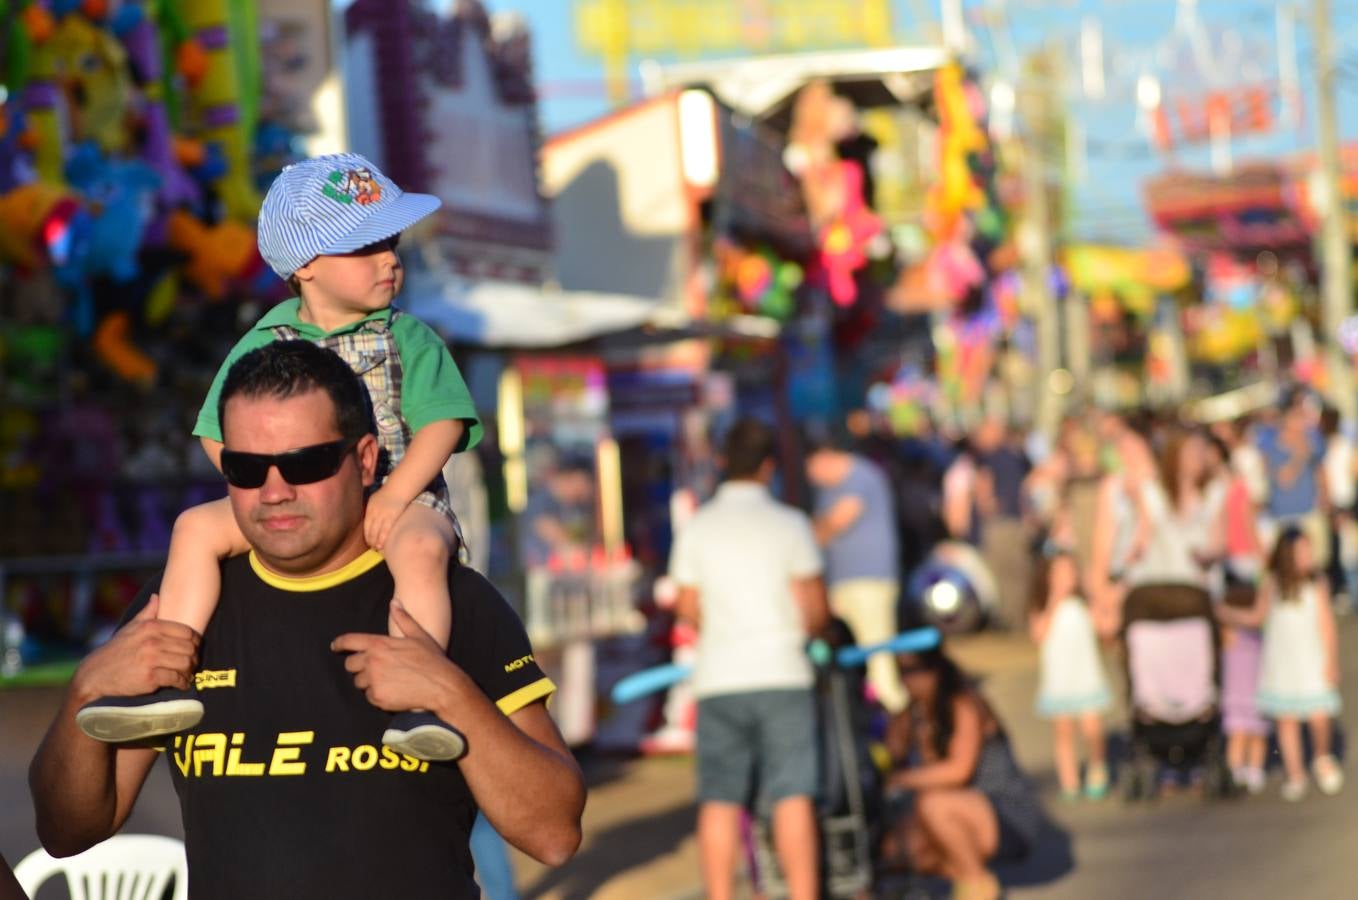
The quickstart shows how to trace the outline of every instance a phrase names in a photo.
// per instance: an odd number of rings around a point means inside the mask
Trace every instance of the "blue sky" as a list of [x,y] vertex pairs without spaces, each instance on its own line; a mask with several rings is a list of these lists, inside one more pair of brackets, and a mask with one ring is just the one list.
[[[1069,101],[1073,119],[1085,136],[1085,164],[1075,181],[1072,226],[1079,236],[1123,241],[1143,239],[1147,234],[1139,186],[1145,178],[1165,168],[1166,161],[1149,148],[1145,135],[1137,130],[1136,75],[1142,68],[1158,72],[1167,93],[1177,89],[1195,95],[1214,85],[1191,66],[1179,72],[1168,59],[1180,3],[1169,0],[965,0],[978,44],[978,61],[983,71],[994,73],[1003,70],[1002,40],[978,19],[1001,5],[1007,9],[1013,47],[1020,57],[1047,41],[1056,43],[1071,61]],[[604,90],[602,62],[578,46],[574,17],[583,0],[486,0],[492,12],[515,10],[528,18],[533,35],[544,131],[549,134],[594,118],[610,109]],[[1242,66],[1227,65],[1227,78],[1238,79],[1240,70],[1254,64],[1262,81],[1276,78],[1276,0],[1197,0],[1196,12],[1208,41],[1208,57],[1217,62],[1231,58],[1233,43]],[[1314,71],[1311,65],[1310,2],[1296,3],[1303,14],[1295,35],[1305,114],[1300,129],[1279,126],[1267,136],[1232,141],[1232,155],[1236,162],[1314,147]],[[1358,3],[1331,0],[1338,52],[1348,63],[1338,96],[1342,134],[1358,139],[1358,49]],[[1081,97],[1078,90],[1080,31],[1084,20],[1096,21],[1103,36],[1108,96],[1098,102]],[[891,0],[895,38],[904,44],[926,40],[933,21],[921,22],[919,12],[936,13],[939,0]],[[1207,169],[1211,162],[1207,147],[1180,151],[1176,161],[1187,167]],[[639,59],[631,61],[634,76]]]

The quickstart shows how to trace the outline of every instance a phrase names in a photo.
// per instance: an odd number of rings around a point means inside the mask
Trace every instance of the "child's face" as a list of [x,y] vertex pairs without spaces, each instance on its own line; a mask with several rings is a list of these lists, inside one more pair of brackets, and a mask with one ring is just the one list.
[[1313,554],[1311,544],[1308,538],[1304,535],[1298,537],[1293,545],[1293,562],[1297,572],[1309,572],[1313,564]]
[[347,254],[318,257],[295,273],[304,286],[304,302],[314,310],[334,314],[350,314],[363,316],[390,306],[403,285],[403,268],[396,251],[399,236],[378,242]]

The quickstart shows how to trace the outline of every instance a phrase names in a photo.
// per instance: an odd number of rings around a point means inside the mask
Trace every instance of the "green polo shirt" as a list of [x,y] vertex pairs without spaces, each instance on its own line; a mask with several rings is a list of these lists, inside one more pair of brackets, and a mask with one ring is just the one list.
[[[401,360],[402,376],[399,414],[414,434],[432,421],[457,420],[463,422],[466,429],[457,451],[472,449],[481,440],[483,429],[464,381],[444,342],[430,327],[415,317],[407,314],[398,317],[390,327]],[[234,346],[216,375],[198,415],[192,434],[221,442],[222,438],[218,412],[218,402],[223,381],[231,366],[245,353],[275,341],[274,327],[283,325],[295,328],[303,339],[317,341],[336,335],[355,331],[368,321],[391,321],[391,307],[374,312],[361,320],[330,332],[299,319],[300,299],[294,298],[278,304],[259,320]]]

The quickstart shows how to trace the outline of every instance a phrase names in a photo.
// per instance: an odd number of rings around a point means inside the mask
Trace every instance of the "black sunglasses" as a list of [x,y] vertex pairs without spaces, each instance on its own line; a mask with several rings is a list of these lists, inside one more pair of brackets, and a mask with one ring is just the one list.
[[341,438],[336,441],[308,446],[276,454],[258,454],[224,449],[221,454],[221,469],[228,483],[234,487],[248,489],[259,488],[266,482],[270,468],[276,466],[285,481],[293,485],[311,484],[331,477],[338,471],[347,453],[358,442]]

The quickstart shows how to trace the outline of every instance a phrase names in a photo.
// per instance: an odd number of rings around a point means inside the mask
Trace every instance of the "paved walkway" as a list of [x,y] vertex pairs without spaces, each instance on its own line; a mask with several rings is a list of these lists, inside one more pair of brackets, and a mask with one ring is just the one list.
[[[1341,798],[1312,797],[1302,804],[1283,804],[1277,797],[1276,779],[1264,797],[1210,804],[1186,794],[1130,809],[1119,801],[1050,806],[1061,830],[1024,869],[1003,872],[1014,898],[1083,898],[1226,897],[1350,898],[1358,895],[1351,876],[1353,835],[1358,835],[1357,783]],[[526,898],[625,900],[673,900],[700,896],[696,848],[692,835],[694,814],[692,761],[685,757],[637,760],[589,759],[586,767],[593,786],[586,814],[586,839],[577,857],[559,870],[547,870],[522,857],[516,860],[519,886]],[[1009,728],[1020,759],[1050,800],[1054,793],[1048,730],[1031,712],[1036,678],[1036,654],[1024,639],[984,635],[954,643],[954,653],[968,669],[984,678],[984,689]],[[0,855],[13,862],[37,847],[26,784],[26,768],[60,696],[54,689],[0,691]],[[128,824],[127,831],[182,835],[176,802],[166,768],[157,765]],[[1358,692],[1358,617],[1340,621],[1346,686]],[[1354,711],[1343,714],[1348,732],[1358,724]],[[44,897],[59,898],[61,892],[44,889]],[[1350,693],[1352,711],[1358,694]]]
[[[1060,831],[1051,835],[1033,861],[1002,873],[1011,898],[1142,900],[1153,897],[1348,899],[1358,895],[1351,876],[1353,836],[1358,835],[1358,805],[1352,801],[1358,782],[1339,798],[1312,797],[1300,804],[1285,804],[1277,796],[1277,773],[1264,796],[1209,804],[1189,793],[1130,808],[1120,800],[1066,804],[1057,801],[1048,727],[1031,712],[1036,688],[1036,652],[1026,640],[1015,637],[983,635],[953,642],[952,652],[967,670],[982,677],[984,690],[1006,724],[1020,760],[1038,784]],[[559,898],[563,900],[701,897],[696,845],[693,839],[692,764],[686,757],[589,764],[593,789],[586,815],[586,840],[578,856],[564,868],[549,872],[521,857],[515,861],[524,898]],[[1340,620],[1345,686],[1358,691],[1358,618]],[[1358,715],[1347,711],[1342,719],[1345,732],[1358,727]]]

